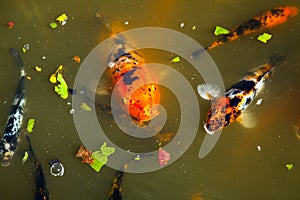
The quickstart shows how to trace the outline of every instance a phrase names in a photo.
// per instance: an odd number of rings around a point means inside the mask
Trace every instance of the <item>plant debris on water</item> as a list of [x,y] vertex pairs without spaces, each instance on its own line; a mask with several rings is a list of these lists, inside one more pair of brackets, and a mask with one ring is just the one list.
[[35,123],[35,119],[29,119],[27,123],[27,132],[29,133],[33,132],[33,128]]

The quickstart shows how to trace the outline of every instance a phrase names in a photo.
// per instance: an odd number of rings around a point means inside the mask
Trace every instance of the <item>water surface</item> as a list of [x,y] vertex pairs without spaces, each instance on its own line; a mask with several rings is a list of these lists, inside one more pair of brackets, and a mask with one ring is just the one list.
[[[30,134],[33,147],[44,168],[51,199],[106,199],[115,170],[105,167],[98,174],[74,156],[82,143],[78,137],[70,111],[71,106],[67,104],[72,99],[62,100],[53,92],[54,86],[47,80],[61,63],[65,68],[64,75],[69,85],[73,84],[79,65],[71,60],[72,56],[79,55],[83,60],[94,47],[109,36],[107,29],[95,14],[100,13],[116,32],[146,26],[162,27],[172,29],[188,35],[206,47],[216,38],[212,33],[216,25],[233,28],[258,13],[282,5],[290,5],[300,7],[300,2],[296,0],[248,1],[244,0],[186,1],[134,1],[130,0],[106,1],[93,0],[85,1],[25,1],[1,1],[0,58],[0,86],[1,90],[0,101],[0,130],[3,130],[16,87],[19,74],[14,62],[7,50],[12,47],[21,50],[24,44],[31,44],[28,52],[22,55],[27,73],[33,78],[27,82],[27,98],[26,119],[35,118],[37,122],[33,133]],[[260,33],[250,35],[219,47],[209,52],[217,65],[227,88],[249,70],[268,61],[268,57],[277,51],[287,54],[286,62],[277,68],[271,80],[266,86],[259,98],[263,98],[262,105],[250,107],[258,123],[254,129],[246,129],[236,122],[224,130],[220,139],[211,153],[203,159],[198,159],[198,152],[205,135],[203,128],[199,128],[195,140],[183,156],[170,166],[154,172],[143,174],[125,174],[123,182],[123,199],[246,199],[299,199],[300,142],[295,135],[293,126],[300,118],[299,94],[300,56],[299,44],[300,28],[300,15],[286,23],[267,31],[274,36],[267,45],[255,40]],[[24,151],[28,147],[23,133],[21,142],[10,167],[0,169],[1,180],[0,185],[1,199],[33,199],[34,185],[32,173],[33,167],[32,160],[22,166],[21,161]],[[204,81],[188,63],[171,64],[168,62],[175,56],[170,52],[162,52],[158,54],[145,50],[145,58],[149,60],[157,60],[177,70],[187,78],[193,88]],[[145,141],[146,145],[137,140],[126,140],[126,135],[122,135],[117,128],[111,128],[107,119],[107,136],[120,142],[120,146],[127,148],[139,147],[152,150],[158,146],[154,141]],[[180,109],[172,94],[165,91],[161,101],[174,112],[169,115],[167,128],[176,131]],[[48,161],[54,158],[61,159],[65,167],[65,174],[62,178],[50,176]],[[66,26],[52,29],[47,25],[64,12],[70,17]],[[201,125],[211,104],[199,98]],[[12,20],[16,25],[9,30],[5,25]],[[285,168],[285,163],[293,163],[294,167],[290,171]],[[43,70],[40,74],[33,70],[36,65],[41,66]],[[182,21],[186,26],[180,28]],[[263,150],[257,150],[258,144]]]

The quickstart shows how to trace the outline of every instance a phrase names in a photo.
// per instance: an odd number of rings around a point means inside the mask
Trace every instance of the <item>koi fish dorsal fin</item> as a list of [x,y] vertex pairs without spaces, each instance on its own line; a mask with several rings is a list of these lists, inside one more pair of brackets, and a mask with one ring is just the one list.
[[237,119],[237,121],[241,123],[241,125],[245,127],[246,128],[253,128],[255,127],[257,123],[256,124],[256,120],[252,113],[248,112],[243,112]]
[[197,90],[200,96],[204,99],[209,100],[213,100],[221,96],[221,89],[219,88],[220,87],[214,84],[212,84],[206,83],[208,84],[204,84],[198,85]]

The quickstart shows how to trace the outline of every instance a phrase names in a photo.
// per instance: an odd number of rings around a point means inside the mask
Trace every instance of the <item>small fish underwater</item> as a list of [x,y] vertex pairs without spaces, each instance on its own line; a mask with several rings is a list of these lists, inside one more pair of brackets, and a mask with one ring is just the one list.
[[121,189],[124,173],[126,173],[122,170],[120,170],[116,172],[115,176],[112,181],[111,191],[109,192],[109,196],[108,200],[122,200],[122,187]]
[[[216,86],[208,84],[199,85],[197,89],[200,96],[205,99],[212,100],[212,104],[210,109],[208,112],[206,122],[204,125],[204,128],[207,133],[211,135],[220,130],[226,127],[235,121],[240,121],[245,126],[249,128],[254,125],[250,124],[252,123],[247,124],[247,120],[244,124],[243,115],[247,113],[243,113],[253,101],[257,95],[262,89],[265,83],[270,77],[275,68],[285,60],[284,56],[276,55],[271,57],[270,62],[260,66],[249,72],[239,81],[231,86],[223,95],[219,96],[217,91],[215,93]],[[214,92],[211,95],[211,89]]]
[[4,166],[9,166],[19,143],[20,133],[21,128],[23,121],[24,110],[25,104],[25,88],[26,76],[24,68],[22,59],[19,53],[16,49],[11,48],[10,51],[11,55],[15,58],[17,65],[20,69],[20,77],[19,81],[15,95],[14,100],[11,107],[10,113],[8,117],[2,138],[0,143],[0,147],[1,165]]
[[281,6],[267,11],[254,17],[243,23],[239,26],[228,33],[223,35],[209,46],[203,49],[200,49],[192,53],[192,57],[196,57],[206,50],[210,50],[227,42],[235,40],[243,36],[245,36],[249,34],[276,26],[286,22],[286,21],[292,17],[296,16],[300,10],[296,7],[286,6]]
[[28,142],[29,148],[29,150],[32,155],[34,159],[34,179],[36,187],[35,192],[34,200],[48,200],[49,198],[49,192],[47,188],[47,184],[45,178],[45,177],[41,163],[38,161],[31,145],[30,137],[27,135],[26,134],[26,138]]

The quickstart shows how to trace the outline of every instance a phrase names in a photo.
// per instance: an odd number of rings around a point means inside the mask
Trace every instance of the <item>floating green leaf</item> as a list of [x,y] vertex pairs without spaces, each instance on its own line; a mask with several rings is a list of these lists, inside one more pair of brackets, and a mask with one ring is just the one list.
[[60,95],[61,98],[66,99],[68,98],[68,86],[62,75],[63,74],[58,73],[57,77],[57,81],[61,84],[59,84],[56,86],[55,87],[55,92],[59,95]]
[[107,147],[106,144],[106,142],[104,142],[104,143],[101,147],[100,149],[102,154],[108,156],[114,153],[115,149],[116,148],[111,147]]
[[216,36],[223,34],[228,34],[230,31],[220,26],[216,26],[214,33]]
[[289,163],[285,165],[288,170],[291,170],[293,168],[293,164],[291,163]]
[[103,142],[105,143],[101,146],[100,150],[95,151],[92,153],[92,157],[94,160],[95,161],[91,164],[90,165],[95,171],[99,172],[104,165],[108,162],[108,156],[114,153],[115,149],[115,148],[106,146],[106,142]]
[[29,119],[27,123],[27,132],[29,133],[33,132],[33,128],[35,123],[35,119]]
[[173,58],[171,61],[171,62],[176,63],[180,61],[180,57],[176,56],[178,57]]
[[81,108],[86,111],[91,111],[92,110],[89,105],[88,105],[84,102],[82,103],[81,104]]
[[28,159],[29,155],[28,157],[28,152],[26,151],[25,150],[24,155],[22,159],[22,165],[25,164],[25,163]]
[[94,160],[93,164],[90,164],[91,167],[97,172],[99,172],[104,165],[104,164],[99,161],[95,159]]
[[266,42],[272,38],[272,35],[267,33],[263,33],[262,35],[259,35],[257,39],[262,42],[264,43],[268,43]]
[[53,29],[57,28],[57,24],[54,22],[50,23],[49,26]]
[[92,158],[93,158],[104,164],[106,164],[108,161],[108,156],[106,155],[101,154],[101,152],[100,151],[96,151],[92,153]]

